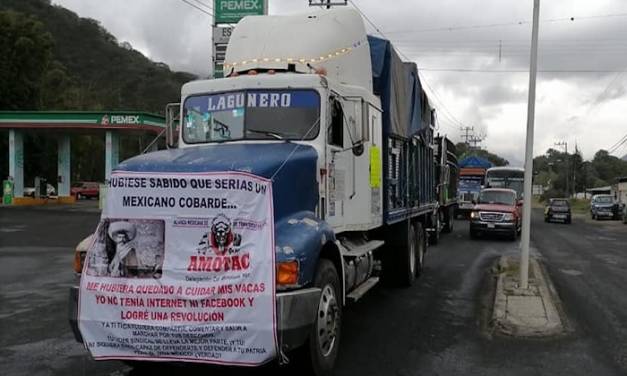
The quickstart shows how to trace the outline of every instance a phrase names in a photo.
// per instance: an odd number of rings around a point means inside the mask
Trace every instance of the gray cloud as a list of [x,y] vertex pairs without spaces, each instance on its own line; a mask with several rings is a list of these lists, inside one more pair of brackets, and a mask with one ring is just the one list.
[[[532,3],[518,0],[442,0],[435,2],[404,0],[385,2],[373,0],[355,0],[358,5],[396,45],[407,56],[424,68],[423,76],[441,99],[431,98],[440,112],[441,131],[459,138],[459,123],[475,126],[488,136],[484,145],[514,161],[523,161],[530,40]],[[540,32],[539,69],[549,71],[539,73],[536,125],[536,153],[542,153],[558,138],[578,142],[586,157],[590,157],[599,147],[607,147],[615,135],[625,133],[621,107],[626,104],[625,80],[616,83],[603,94],[611,79],[627,66],[627,17],[584,18],[593,15],[627,13],[627,4],[620,0],[553,0],[542,2]],[[174,69],[189,71],[205,77],[210,73],[211,41],[211,17],[177,0],[110,0],[106,1],[66,0],[52,0],[86,17],[95,18],[121,41],[128,41],[153,60],[164,62]],[[285,14],[309,9],[306,0],[270,0],[270,14]],[[455,69],[521,71],[501,73],[460,72]],[[459,28],[460,26],[501,25],[488,27]],[[574,15],[575,21],[561,21]],[[211,5],[211,0],[200,0]]]

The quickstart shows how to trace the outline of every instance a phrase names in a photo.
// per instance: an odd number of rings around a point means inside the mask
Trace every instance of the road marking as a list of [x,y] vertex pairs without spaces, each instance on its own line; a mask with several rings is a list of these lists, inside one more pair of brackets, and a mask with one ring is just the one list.
[[560,269],[561,272],[568,275],[575,276],[579,276],[584,274],[580,271],[572,269]]
[[19,226],[8,227],[0,228],[0,232],[8,233],[24,231],[26,226],[22,225],[17,225]]

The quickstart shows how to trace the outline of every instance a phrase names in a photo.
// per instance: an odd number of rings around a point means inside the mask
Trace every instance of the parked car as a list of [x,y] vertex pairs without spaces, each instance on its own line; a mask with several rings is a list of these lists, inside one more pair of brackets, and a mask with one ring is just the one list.
[[593,219],[600,220],[601,218],[620,219],[620,205],[615,201],[613,196],[609,194],[600,194],[592,197],[591,204],[591,218]]
[[569,200],[564,198],[551,198],[545,208],[544,215],[545,222],[549,222],[555,220],[559,220],[570,225],[571,221],[571,209]]
[[517,200],[517,192],[511,189],[499,188],[488,188],[481,191],[479,197],[470,215],[470,223],[469,230],[471,238],[475,238],[480,234],[490,233],[506,235],[512,240],[516,240],[522,225],[522,214],[521,209],[522,205],[522,201]]
[[96,182],[76,182],[71,189],[71,195],[75,197],[78,201],[83,198],[99,198],[99,189],[100,183]]
[[[23,191],[23,195],[26,197],[35,197],[35,187],[25,187]],[[56,194],[56,189],[51,184],[47,184],[46,187],[46,195],[49,196],[55,196]]]

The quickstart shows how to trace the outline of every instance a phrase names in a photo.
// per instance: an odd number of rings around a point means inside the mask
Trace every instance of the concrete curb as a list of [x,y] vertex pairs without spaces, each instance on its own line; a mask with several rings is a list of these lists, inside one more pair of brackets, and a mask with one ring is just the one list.
[[552,283],[541,267],[538,261],[534,258],[530,259],[529,280],[529,288],[525,290],[519,289],[518,258],[510,256],[502,256],[498,263],[498,272],[492,319],[495,330],[506,335],[525,337],[542,337],[559,335],[565,332],[565,322],[562,318],[561,304]]

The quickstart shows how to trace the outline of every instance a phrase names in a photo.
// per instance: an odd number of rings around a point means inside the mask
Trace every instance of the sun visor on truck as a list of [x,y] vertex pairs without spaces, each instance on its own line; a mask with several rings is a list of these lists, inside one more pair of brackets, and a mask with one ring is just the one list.
[[411,137],[429,126],[431,122],[431,110],[426,96],[422,88],[415,63],[403,62],[398,55],[389,41],[368,35],[371,56],[374,93],[381,97],[383,116],[383,124],[384,132],[405,137]]

